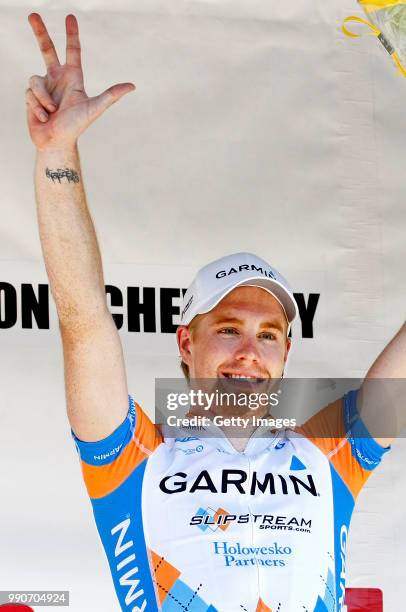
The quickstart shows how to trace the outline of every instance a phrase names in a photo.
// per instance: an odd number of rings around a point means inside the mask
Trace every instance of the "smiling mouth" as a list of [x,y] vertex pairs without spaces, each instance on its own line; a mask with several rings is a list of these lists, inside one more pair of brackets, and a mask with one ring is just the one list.
[[239,374],[227,373],[223,372],[222,374],[221,372],[221,378],[224,378],[235,381],[253,383],[262,383],[269,379],[268,378],[253,376],[251,376],[243,374]]

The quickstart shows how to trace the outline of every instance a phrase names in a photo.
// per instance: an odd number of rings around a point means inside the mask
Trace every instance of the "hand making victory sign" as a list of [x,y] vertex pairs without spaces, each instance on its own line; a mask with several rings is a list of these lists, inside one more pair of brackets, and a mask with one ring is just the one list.
[[38,149],[70,145],[74,144],[83,131],[110,106],[124,95],[135,89],[133,83],[121,83],[111,86],[98,96],[90,97],[85,93],[78,25],[75,15],[67,15],[66,20],[66,64],[60,63],[52,40],[40,15],[32,12],[28,18],[37,40],[48,71],[44,77],[35,75],[30,78],[26,96],[29,129],[32,140]]

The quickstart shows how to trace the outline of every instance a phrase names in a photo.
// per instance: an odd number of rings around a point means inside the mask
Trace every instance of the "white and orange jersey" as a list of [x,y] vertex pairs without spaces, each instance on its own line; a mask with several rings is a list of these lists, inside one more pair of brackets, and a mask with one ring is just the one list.
[[344,604],[347,538],[351,515],[358,493],[387,450],[370,437],[357,413],[355,390],[328,406],[295,431],[283,430],[265,437],[253,434],[243,452],[236,451],[219,429],[213,427],[213,437],[184,434],[176,438],[163,436],[131,397],[127,419],[113,434],[99,442],[82,442],[73,435],[80,455],[83,473],[101,540],[107,556],[121,609],[125,611],[210,612],[340,612]]

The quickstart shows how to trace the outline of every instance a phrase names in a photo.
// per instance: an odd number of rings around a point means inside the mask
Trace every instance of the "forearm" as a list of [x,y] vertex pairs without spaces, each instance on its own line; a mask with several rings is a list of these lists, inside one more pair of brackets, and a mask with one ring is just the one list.
[[406,409],[405,404],[406,382],[406,323],[401,328],[380,354],[369,370],[361,387],[361,391],[358,402],[359,411],[371,435],[383,446],[389,446],[395,437],[406,430]]
[[[52,293],[55,300],[61,326],[81,324],[86,325],[88,320],[106,311],[106,304],[101,257],[94,227],[87,205],[77,147],[58,149],[45,149],[37,152],[35,171],[35,183],[39,229],[44,259]],[[63,171],[67,169],[68,173],[58,172],[58,168]]]
[[371,367],[367,374],[367,378],[379,378],[383,379],[388,378],[406,378],[406,323],[404,323],[400,329],[380,354]]

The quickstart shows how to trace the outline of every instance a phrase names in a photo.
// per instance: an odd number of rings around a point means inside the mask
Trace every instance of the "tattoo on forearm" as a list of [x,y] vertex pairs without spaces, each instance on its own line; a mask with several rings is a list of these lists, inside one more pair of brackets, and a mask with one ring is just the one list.
[[53,181],[54,183],[56,179],[61,184],[62,178],[66,178],[68,183],[78,183],[80,179],[79,180],[79,175],[75,170],[68,168],[63,169],[58,167],[56,170],[51,170],[47,167],[45,172],[46,176]]

